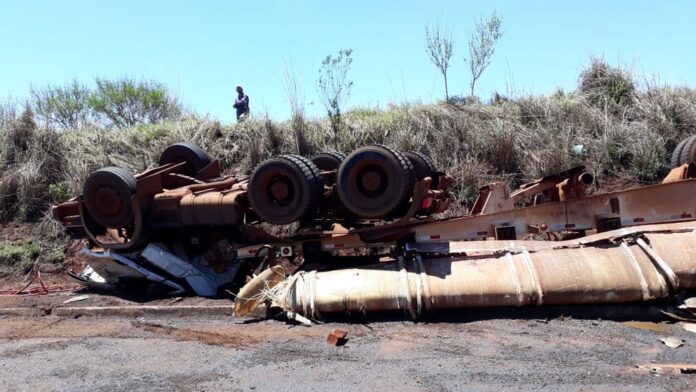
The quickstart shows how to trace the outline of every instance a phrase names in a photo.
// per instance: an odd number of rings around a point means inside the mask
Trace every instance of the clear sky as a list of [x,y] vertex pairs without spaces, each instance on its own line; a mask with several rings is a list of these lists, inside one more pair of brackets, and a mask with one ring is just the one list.
[[75,78],[88,82],[96,76],[110,77],[124,75],[160,80],[178,93],[190,108],[228,122],[233,121],[234,86],[242,83],[250,97],[253,115],[268,112],[275,120],[289,117],[289,106],[283,77],[284,63],[291,63],[303,86],[310,116],[324,115],[315,88],[319,65],[325,55],[352,47],[354,60],[350,76],[355,85],[348,106],[383,107],[392,102],[432,102],[444,96],[441,77],[424,52],[424,25],[438,20],[451,28],[455,42],[450,77],[450,94],[465,94],[469,78],[462,57],[467,54],[466,42],[476,19],[495,10],[502,16],[505,34],[496,49],[492,65],[479,82],[477,94],[486,99],[496,90],[506,94],[513,85],[517,93],[546,94],[559,87],[572,91],[579,75],[591,55],[603,56],[609,63],[629,67],[642,75],[658,75],[662,83],[694,85],[696,81],[696,29],[693,24],[696,2],[686,1],[393,1],[272,1],[94,0],[76,1],[0,0],[0,98],[25,99],[30,85],[61,84]]

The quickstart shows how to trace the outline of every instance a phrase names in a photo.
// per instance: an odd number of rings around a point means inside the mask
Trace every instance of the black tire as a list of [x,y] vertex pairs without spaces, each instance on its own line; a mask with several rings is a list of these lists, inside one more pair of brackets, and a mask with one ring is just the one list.
[[250,177],[248,191],[249,200],[253,209],[260,218],[268,223],[281,225],[291,223],[301,219],[309,219],[315,214],[323,195],[323,181],[318,168],[309,159],[294,155],[283,155],[266,160],[256,167]]
[[83,197],[87,211],[94,221],[105,228],[120,228],[128,226],[133,220],[134,216],[132,207],[131,198],[136,192],[136,181],[135,177],[123,169],[116,167],[105,167],[92,173],[85,182],[83,189]]
[[412,194],[415,181],[415,175],[413,166],[407,157],[396,150],[385,146],[378,145],[376,146],[367,146],[354,151],[344,160],[339,169],[338,176],[338,194],[344,205],[352,212],[359,216],[367,218],[377,218],[384,217],[408,201]]
[[437,168],[431,158],[420,152],[414,151],[402,152],[411,162],[414,168],[416,180],[419,181],[426,177],[430,177],[432,180],[430,187],[432,189],[436,189],[439,183],[439,177]]
[[674,150],[671,159],[671,167],[674,168],[681,166],[680,161],[683,148],[689,138],[686,138],[679,143]]
[[685,140],[685,143],[681,151],[680,158],[679,160],[680,164],[678,165],[683,165],[689,163],[696,164],[696,135],[693,135]]
[[[336,171],[340,166],[340,165],[345,158],[345,155],[339,152],[331,151],[327,152],[322,152],[318,154],[311,159],[314,164],[322,171]],[[335,172],[324,176],[324,180],[327,185],[331,186],[336,183],[336,176]]]
[[171,163],[185,162],[186,164],[182,172],[180,173],[190,176],[195,177],[197,173],[211,163],[211,159],[205,151],[195,144],[188,142],[183,142],[170,145],[164,150],[160,156],[159,163],[160,166]]
[[320,170],[325,171],[337,170],[342,162],[346,157],[343,153],[332,151],[328,151],[326,152],[322,152],[314,156],[311,160]]

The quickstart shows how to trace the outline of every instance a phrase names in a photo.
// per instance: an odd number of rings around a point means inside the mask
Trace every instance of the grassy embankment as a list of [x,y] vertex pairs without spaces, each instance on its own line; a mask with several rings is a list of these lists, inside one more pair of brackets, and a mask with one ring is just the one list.
[[180,121],[118,129],[91,128],[60,131],[38,126],[30,112],[17,116],[0,116],[0,219],[3,234],[17,229],[22,235],[6,235],[0,242],[0,274],[25,272],[33,268],[53,268],[60,263],[68,243],[57,225],[49,217],[50,206],[80,192],[83,181],[94,169],[114,165],[136,172],[154,165],[161,151],[170,143],[187,140],[200,144],[229,171],[245,172],[270,155],[300,151],[307,155],[324,150],[337,150],[347,153],[365,144],[380,143],[406,150],[419,150],[431,156],[438,166],[456,179],[454,194],[457,200],[449,214],[463,214],[473,201],[478,186],[498,178],[517,183],[584,163],[596,175],[599,189],[608,181],[632,183],[657,181],[666,172],[671,152],[680,140],[696,132],[696,89],[677,87],[636,87],[630,74],[595,63],[582,74],[576,92],[508,99],[498,96],[487,103],[443,103],[431,105],[395,105],[382,110],[354,109],[343,115],[343,131],[335,141],[326,118],[280,122],[259,118],[233,125],[221,125],[218,121],[192,116]]

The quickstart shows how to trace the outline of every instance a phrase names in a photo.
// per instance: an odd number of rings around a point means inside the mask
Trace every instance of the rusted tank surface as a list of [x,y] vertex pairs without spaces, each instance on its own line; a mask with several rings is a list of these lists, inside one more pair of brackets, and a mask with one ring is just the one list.
[[322,314],[346,312],[371,312],[393,310],[403,310],[415,317],[428,310],[481,307],[608,303],[642,301],[663,298],[681,289],[696,289],[696,225],[686,228],[682,225],[676,232],[648,232],[577,247],[531,251],[525,249],[478,256],[444,257],[425,259],[420,255],[399,258],[398,262],[324,272],[299,272],[276,288],[275,300],[284,308],[312,318],[320,318]]

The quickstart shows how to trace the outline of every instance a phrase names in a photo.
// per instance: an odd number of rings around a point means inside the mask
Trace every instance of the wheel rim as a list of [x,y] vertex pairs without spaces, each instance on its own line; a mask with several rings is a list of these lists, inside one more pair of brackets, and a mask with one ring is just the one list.
[[85,182],[83,190],[83,194],[86,210],[94,221],[100,225],[107,228],[119,228],[126,227],[133,222],[134,217],[133,210],[131,203],[131,197],[136,193],[136,180],[132,175],[122,169],[111,167],[98,170],[91,174]]
[[339,196],[344,205],[353,213],[366,218],[378,218],[385,217],[409,199],[412,192],[413,180],[413,168],[409,161],[397,151],[383,146],[368,146],[356,150],[345,159],[339,169],[338,180],[338,190]]
[[271,179],[267,188],[267,197],[275,204],[282,206],[286,206],[292,203],[295,196],[295,188],[290,178],[285,176],[277,175]]
[[121,194],[117,189],[110,185],[102,185],[95,193],[95,204],[100,212],[106,215],[112,216],[116,215],[122,211],[123,206],[125,203]]
[[383,168],[374,164],[369,164],[362,168],[356,175],[355,183],[359,192],[364,195],[371,198],[377,197],[382,194],[383,194],[388,186],[388,181],[387,174]]
[[318,170],[310,160],[296,156],[280,156],[268,160],[256,167],[250,178],[248,192],[249,200],[258,217],[269,223],[276,224],[287,224],[309,216],[316,211],[323,187],[320,179]]

